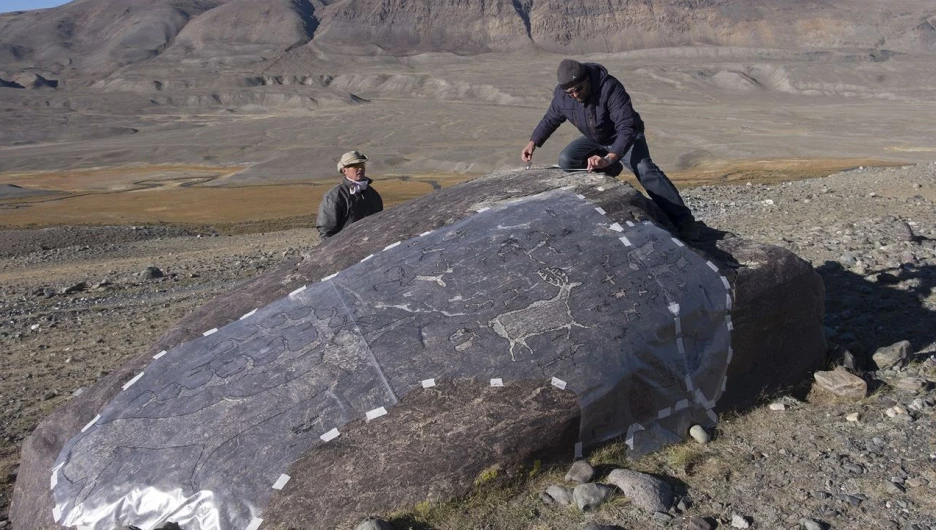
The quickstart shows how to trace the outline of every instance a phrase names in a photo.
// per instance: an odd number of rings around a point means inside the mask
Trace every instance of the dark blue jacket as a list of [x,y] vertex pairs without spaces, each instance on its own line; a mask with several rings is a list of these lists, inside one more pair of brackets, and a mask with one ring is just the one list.
[[633,143],[636,136],[644,131],[644,124],[639,114],[633,109],[630,97],[620,82],[608,73],[606,68],[596,63],[584,63],[590,82],[589,94],[585,102],[580,102],[565,93],[561,86],[556,86],[552,102],[547,112],[535,129],[530,139],[539,148],[564,121],[569,120],[586,137],[604,146],[611,146],[609,151],[621,158]]
[[346,178],[342,178],[342,182],[333,188],[323,197],[316,220],[317,228],[322,239],[333,236],[352,223],[383,210],[382,196],[370,185],[373,181],[365,176],[369,186],[362,192],[351,193],[352,189],[350,181]]

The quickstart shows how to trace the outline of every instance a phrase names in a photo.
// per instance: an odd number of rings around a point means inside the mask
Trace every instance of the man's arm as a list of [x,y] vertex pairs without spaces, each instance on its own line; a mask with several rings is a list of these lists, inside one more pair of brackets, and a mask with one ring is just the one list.
[[611,87],[606,104],[616,132],[616,139],[609,152],[609,160],[618,161],[630,147],[636,138],[638,132],[636,126],[635,114],[630,97],[621,83],[615,80]]
[[[541,147],[566,119],[559,108],[558,97],[568,97],[564,94],[555,94],[549,108],[544,116],[534,130],[531,136],[530,142],[536,147]],[[529,153],[532,157],[532,148]],[[557,92],[562,92],[557,87]]]
[[323,198],[319,208],[316,220],[316,226],[321,238],[324,239],[335,235],[339,230],[339,219],[342,217],[339,212],[338,193],[328,192]]

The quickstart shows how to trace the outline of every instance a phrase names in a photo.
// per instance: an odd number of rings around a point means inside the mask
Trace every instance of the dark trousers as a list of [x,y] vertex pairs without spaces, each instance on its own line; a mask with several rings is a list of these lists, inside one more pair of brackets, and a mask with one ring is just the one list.
[[[598,170],[617,177],[625,166],[633,173],[652,199],[676,226],[693,220],[693,215],[685,205],[677,189],[660,168],[652,161],[644,134],[637,134],[636,139],[620,161],[606,168]],[[594,155],[604,156],[609,153],[609,148],[583,136],[569,143],[560,154],[558,164],[563,170],[582,169],[587,168],[587,159]]]

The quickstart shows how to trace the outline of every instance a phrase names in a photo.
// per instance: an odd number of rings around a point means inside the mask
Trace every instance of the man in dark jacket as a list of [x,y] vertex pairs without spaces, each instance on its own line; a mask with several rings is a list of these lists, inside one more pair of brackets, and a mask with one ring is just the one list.
[[358,151],[351,151],[343,154],[337,166],[339,173],[343,174],[342,182],[330,190],[323,198],[318,211],[317,226],[320,235],[323,239],[333,236],[352,223],[368,216],[382,211],[383,207],[382,199],[378,192],[370,186],[373,181],[365,176],[365,164],[368,158]]
[[617,177],[625,166],[635,175],[650,197],[670,219],[685,239],[698,239],[698,231],[692,213],[685,205],[677,189],[660,168],[652,162],[644,133],[644,124],[639,114],[633,109],[630,97],[620,82],[608,73],[602,65],[566,59],[559,64],[557,73],[558,81],[550,107],[534,131],[529,142],[520,155],[525,162],[531,162],[535,147],[541,147],[562,123],[569,120],[585,135],[573,141],[559,154],[559,166],[564,170],[599,171]]

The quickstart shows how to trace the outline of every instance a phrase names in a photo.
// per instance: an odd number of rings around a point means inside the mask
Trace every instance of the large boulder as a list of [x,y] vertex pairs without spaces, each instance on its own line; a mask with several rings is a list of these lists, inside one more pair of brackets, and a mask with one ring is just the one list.
[[188,528],[229,527],[335,528],[404,505],[463,494],[474,482],[511,474],[536,459],[569,459],[590,445],[620,436],[636,455],[684,438],[691,424],[714,424],[716,407],[743,407],[762,395],[799,382],[824,361],[822,281],[809,265],[786,250],[758,245],[713,230],[693,249],[672,236],[660,211],[629,185],[595,174],[565,174],[555,169],[498,173],[449,188],[358,222],[306,254],[238,287],[184,318],[150,349],[50,415],[25,442],[10,519],[20,528],[152,526],[170,519]]

